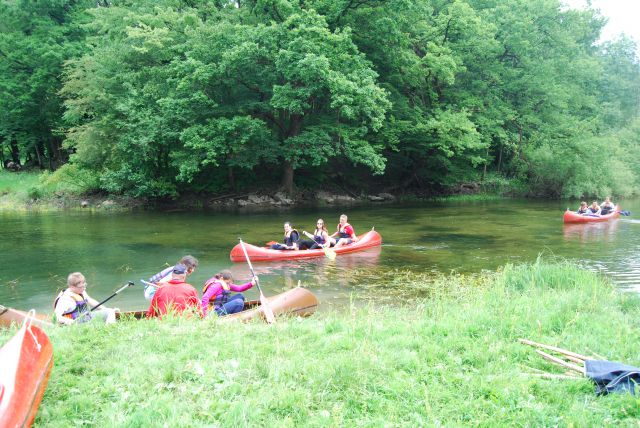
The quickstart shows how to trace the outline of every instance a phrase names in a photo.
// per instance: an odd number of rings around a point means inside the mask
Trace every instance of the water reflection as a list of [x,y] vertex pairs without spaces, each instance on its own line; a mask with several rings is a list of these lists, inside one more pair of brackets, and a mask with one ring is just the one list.
[[618,227],[618,220],[612,220],[612,221],[596,223],[572,224],[564,224],[563,228],[563,232],[565,240],[578,240],[583,243],[600,242],[614,242],[616,231]]

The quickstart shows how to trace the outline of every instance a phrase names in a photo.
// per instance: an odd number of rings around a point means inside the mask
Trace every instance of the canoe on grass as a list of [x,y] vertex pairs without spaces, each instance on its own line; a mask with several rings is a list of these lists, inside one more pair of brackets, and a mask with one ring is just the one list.
[[0,350],[0,427],[29,427],[33,422],[53,366],[53,347],[45,333],[38,327],[27,321],[20,329]]
[[583,215],[567,209],[564,214],[563,219],[564,223],[580,223],[603,222],[620,217],[620,207],[621,206],[617,205],[614,210],[614,211],[608,214],[604,215],[587,214]]
[[[28,316],[27,312],[22,311],[10,308],[0,305],[0,327],[9,327],[13,324],[22,324],[27,317]],[[42,314],[36,314],[34,319],[32,319],[32,323],[40,327],[51,327],[53,323],[49,322],[51,318],[46,315]]]
[[[322,249],[306,250],[275,250],[244,243],[249,257],[252,262],[257,261],[287,260],[311,258],[324,256],[324,252]],[[382,242],[381,235],[377,232],[372,230],[360,236],[358,242],[337,248],[331,248],[337,255],[356,252],[373,247],[380,246]],[[241,246],[238,243],[232,250],[230,254],[231,261],[236,262],[245,262],[246,260]]]
[[[266,298],[269,302],[274,315],[310,316],[316,311],[318,304],[317,297],[310,291],[301,287],[297,287],[277,295]],[[241,312],[221,317],[221,319],[228,320],[235,320],[248,321],[257,318],[265,319],[259,300],[245,301],[245,309]],[[134,311],[117,314],[117,318],[124,318],[129,317],[139,319],[146,317],[146,310],[144,311]]]

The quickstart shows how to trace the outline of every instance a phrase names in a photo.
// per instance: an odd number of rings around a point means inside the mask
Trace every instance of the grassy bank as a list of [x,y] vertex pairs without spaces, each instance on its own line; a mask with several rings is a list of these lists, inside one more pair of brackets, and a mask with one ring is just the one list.
[[[503,271],[472,278],[456,275],[432,280],[425,276],[399,275],[390,285],[396,292],[401,285],[426,297],[420,301],[400,300],[401,308],[376,306],[302,319],[280,320],[277,325],[251,324],[222,325],[214,320],[174,320],[126,322],[113,326],[84,326],[49,331],[55,348],[55,367],[36,422],[44,426],[291,426],[432,426],[436,425],[531,426],[638,426],[640,399],[628,395],[596,396],[589,380],[546,380],[522,374],[531,368],[561,373],[516,340],[521,336],[584,353],[593,352],[634,365],[640,365],[638,346],[640,298],[619,293],[594,274],[567,264],[536,263],[530,266],[507,266]],[[10,333],[0,332],[2,341]]]

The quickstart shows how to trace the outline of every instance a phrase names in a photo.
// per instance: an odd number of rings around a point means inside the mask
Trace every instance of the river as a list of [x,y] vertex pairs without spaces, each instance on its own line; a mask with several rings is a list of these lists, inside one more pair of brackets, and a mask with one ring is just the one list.
[[[199,289],[205,280],[222,269],[231,269],[238,282],[249,277],[247,265],[230,263],[229,253],[240,235],[246,242],[260,244],[281,238],[283,221],[291,220],[299,230],[312,230],[316,218],[323,217],[329,225],[337,224],[340,213],[346,212],[357,233],[363,233],[373,227],[383,236],[383,247],[349,255],[341,255],[333,262],[323,257],[304,261],[255,263],[266,295],[272,295],[300,283],[316,293],[324,307],[343,306],[351,301],[372,298],[373,285],[384,282],[386,276],[396,271],[477,273],[483,270],[494,270],[508,263],[534,262],[540,253],[548,259],[569,259],[611,278],[621,290],[640,293],[640,222],[634,215],[606,223],[563,226],[562,215],[568,202],[535,200],[502,200],[482,202],[456,202],[339,208],[301,209],[255,213],[232,212],[162,213],[143,212],[119,213],[80,211],[33,213],[1,212],[2,238],[0,242],[0,305],[49,312],[57,291],[64,288],[67,273],[80,270],[87,278],[89,294],[100,301],[130,279],[137,283],[108,303],[126,310],[147,308],[139,279],[145,279],[187,254],[196,256],[201,264],[188,281]],[[640,200],[623,201],[622,208],[640,216]],[[256,290],[248,290],[248,297],[255,298]]]

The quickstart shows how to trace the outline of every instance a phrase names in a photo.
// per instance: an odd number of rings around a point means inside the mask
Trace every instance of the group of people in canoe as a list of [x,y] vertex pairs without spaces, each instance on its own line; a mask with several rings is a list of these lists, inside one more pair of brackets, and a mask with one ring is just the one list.
[[269,248],[276,250],[304,250],[331,247],[338,248],[359,241],[353,227],[349,224],[347,215],[341,214],[335,233],[330,235],[323,219],[318,219],[313,234],[304,231],[301,233],[310,239],[301,239],[300,233],[294,228],[290,222],[284,222],[284,237],[282,243],[272,243]]
[[606,197],[604,202],[599,205],[597,201],[593,201],[589,207],[586,202],[582,201],[577,211],[576,210],[577,214],[593,216],[600,216],[610,214],[615,209],[615,205],[611,201],[609,197]]
[[[220,316],[235,313],[243,310],[245,298],[242,293],[257,284],[258,278],[254,277],[251,281],[241,285],[235,285],[230,271],[224,270],[210,278],[205,282],[201,297],[193,286],[186,282],[187,276],[194,272],[198,265],[198,261],[195,257],[188,255],[181,258],[175,265],[165,269],[152,277],[146,283],[144,294],[146,299],[151,301],[146,314],[148,318],[161,317],[171,311],[178,313],[188,311],[204,318],[210,313],[210,303],[216,315]],[[54,303],[54,312],[57,323],[64,325],[100,320],[106,323],[112,323],[116,321],[117,308],[96,307],[99,302],[89,296],[86,290],[87,284],[84,275],[78,271],[69,275],[67,279],[67,288],[59,293]]]

